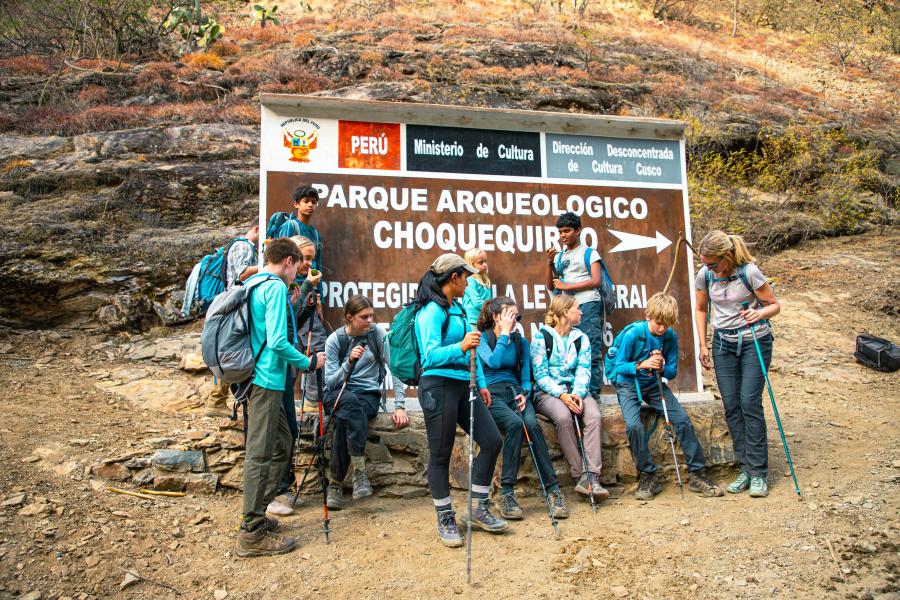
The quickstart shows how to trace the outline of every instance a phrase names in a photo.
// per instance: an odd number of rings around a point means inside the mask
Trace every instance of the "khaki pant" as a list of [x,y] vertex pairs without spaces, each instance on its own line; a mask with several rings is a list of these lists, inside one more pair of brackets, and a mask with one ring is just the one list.
[[[570,474],[575,480],[579,479],[584,471],[584,465],[573,419],[573,414],[558,397],[539,391],[535,393],[534,404],[536,412],[551,419],[557,430],[560,444],[570,468]],[[600,474],[602,463],[602,448],[601,441],[602,433],[600,409],[593,397],[589,395],[583,399],[583,412],[579,417],[585,452],[590,473]]]
[[228,408],[227,403],[230,393],[230,384],[229,384],[218,378],[214,378],[214,387],[209,396],[206,402],[207,408],[221,408],[226,409]]
[[251,384],[248,403],[247,434],[243,472],[243,519],[241,527],[247,531],[253,531],[264,523],[266,507],[275,497],[278,484],[289,460],[292,439],[282,401],[283,390],[269,390]]

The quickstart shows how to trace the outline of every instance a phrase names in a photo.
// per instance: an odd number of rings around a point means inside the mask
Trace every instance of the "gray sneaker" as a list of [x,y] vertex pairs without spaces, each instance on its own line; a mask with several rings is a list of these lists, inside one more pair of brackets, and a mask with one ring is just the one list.
[[[501,533],[507,530],[508,526],[508,522],[503,519],[497,517],[491,513],[491,504],[489,498],[477,499],[476,504],[472,510],[472,525],[492,533]],[[468,516],[464,515],[461,520],[467,524],[468,520]]]
[[498,505],[500,510],[500,514],[504,519],[513,520],[519,520],[523,519],[523,512],[516,499],[514,494],[501,494],[499,498]]
[[366,472],[361,470],[355,470],[353,473],[353,489],[352,496],[354,500],[365,498],[373,495],[373,491]]
[[565,503],[565,499],[561,490],[557,490],[548,494],[550,502],[551,512],[554,518],[561,519],[568,518],[570,513]]
[[343,489],[341,483],[330,482],[327,491],[327,500],[326,504],[329,510],[342,510],[344,507]]
[[441,543],[449,547],[459,547],[463,546],[463,540],[460,534],[456,521],[454,511],[450,510],[437,511],[438,531]]
[[593,489],[594,498],[597,502],[605,500],[609,497],[609,491],[604,488],[601,483],[600,479],[600,475],[595,473],[591,473],[590,476],[591,485]]

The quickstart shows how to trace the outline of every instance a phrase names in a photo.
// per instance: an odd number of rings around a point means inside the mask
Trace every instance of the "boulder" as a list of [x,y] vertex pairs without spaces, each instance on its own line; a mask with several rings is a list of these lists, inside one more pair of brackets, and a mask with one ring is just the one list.
[[153,467],[160,471],[171,472],[202,472],[206,471],[206,461],[204,452],[201,450],[179,450],[163,449],[158,451],[151,457],[151,463]]
[[131,472],[128,467],[121,463],[111,463],[105,464],[95,465],[91,467],[90,473],[95,476],[112,481],[127,481],[131,476]]

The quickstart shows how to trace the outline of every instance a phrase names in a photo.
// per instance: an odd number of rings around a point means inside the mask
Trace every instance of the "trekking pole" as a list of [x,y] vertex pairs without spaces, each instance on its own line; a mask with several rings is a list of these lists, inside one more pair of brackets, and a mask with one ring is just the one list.
[[[765,380],[773,411],[779,431],[788,463],[795,486],[795,490],[798,496],[801,497],[801,492],[796,474],[778,411],[774,395],[767,371],[755,331],[755,327],[752,323],[748,323],[762,372]],[[741,302],[741,306],[747,311],[750,307],[750,302]]]
[[593,484],[591,480],[589,468],[581,430],[577,415],[573,412],[572,416],[575,424],[576,432],[582,457],[583,466],[584,468],[584,475],[587,479],[589,494],[592,510],[595,514],[597,508],[593,492]]
[[[684,499],[684,485],[680,473],[680,468],[677,457],[675,446],[673,431],[673,427],[670,421],[663,388],[661,375],[659,370],[654,370],[660,395],[661,402],[663,407],[664,419],[664,429],[668,438],[672,452],[676,473],[677,480],[679,485],[682,499]],[[636,385],[639,385],[636,378]]]
[[555,539],[560,540],[560,533],[558,527],[558,522],[553,513],[547,489],[540,471],[532,441],[526,425],[523,412],[517,409],[517,413],[522,417],[522,422],[526,440],[535,468],[542,491],[543,497],[548,510],[548,514],[555,533]]
[[477,367],[476,351],[474,347],[470,350],[469,369],[470,380],[469,383],[470,392],[469,397],[469,437],[468,460],[468,475],[467,496],[468,512],[466,542],[466,580],[467,584],[471,584],[471,549],[472,527],[472,503],[473,469],[474,455],[473,450],[474,428],[474,406],[477,383],[476,379]]

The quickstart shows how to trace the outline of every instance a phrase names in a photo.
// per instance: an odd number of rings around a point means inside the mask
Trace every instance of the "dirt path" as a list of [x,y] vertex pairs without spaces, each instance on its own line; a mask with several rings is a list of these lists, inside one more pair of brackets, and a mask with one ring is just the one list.
[[[140,581],[120,592],[125,569],[176,588],[189,598],[271,598],[318,594],[330,598],[565,598],[585,594],[603,598],[898,598],[900,573],[897,487],[900,482],[900,442],[896,420],[899,374],[877,374],[852,362],[855,333],[866,330],[900,341],[897,286],[900,279],[900,247],[896,230],[887,234],[809,243],[761,261],[764,271],[779,278],[777,290],[785,305],[776,323],[776,350],[772,378],[805,500],[797,501],[770,410],[771,495],[758,501],[744,495],[704,500],[690,493],[683,501],[671,481],[662,495],[650,503],[638,503],[629,495],[602,506],[596,515],[569,493],[574,516],[561,522],[562,541],[554,540],[538,496],[523,498],[527,518],[502,537],[475,534],[473,587],[464,584],[464,553],[437,545],[433,511],[427,498],[406,501],[374,499],[333,515],[331,545],[322,544],[320,510],[313,497],[297,516],[285,519],[287,531],[300,537],[302,548],[284,557],[243,561],[232,557],[240,500],[236,493],[148,501],[109,493],[83,471],[97,460],[126,452],[135,439],[191,429],[203,419],[197,415],[137,410],[97,389],[91,371],[110,368],[109,343],[77,333],[10,333],[0,375],[5,411],[0,430],[0,498],[11,501],[19,491],[28,494],[22,505],[0,507],[0,598],[14,598],[39,590],[45,598],[177,598],[177,593],[152,581]],[[729,471],[717,474],[722,482],[735,474]]]

